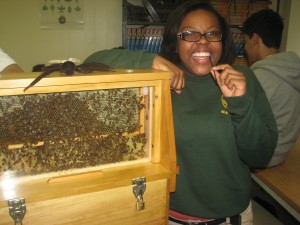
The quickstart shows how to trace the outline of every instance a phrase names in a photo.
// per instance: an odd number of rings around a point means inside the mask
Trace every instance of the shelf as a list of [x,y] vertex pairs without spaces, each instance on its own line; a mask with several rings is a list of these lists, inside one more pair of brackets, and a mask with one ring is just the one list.
[[130,26],[130,25],[135,26],[135,25],[143,27],[154,26],[163,26],[166,24],[161,22],[160,23],[158,22],[136,22],[132,21],[134,22],[126,22],[126,24]]
[[[145,50],[150,52],[159,53],[160,47],[153,47],[153,45],[157,45],[163,39],[160,35],[169,15],[176,7],[178,5],[185,1],[181,1],[167,0],[163,1],[141,0],[139,5],[135,5],[129,4],[130,0],[123,0],[123,34],[122,43],[124,47],[134,50]],[[257,11],[266,8],[271,4],[271,0],[258,0],[254,1],[250,0],[230,0],[226,1],[222,0],[212,0],[211,2],[213,5],[228,22],[232,31],[237,55],[241,56],[245,55],[244,48],[244,40],[242,34],[242,25],[244,21],[248,16]],[[137,36],[144,33],[148,33],[147,40],[150,46],[146,47],[136,46],[132,48],[132,43],[136,44],[144,41],[145,36]],[[151,4],[152,8],[146,4]],[[153,40],[150,44],[149,40]],[[151,35],[151,29],[153,35]]]

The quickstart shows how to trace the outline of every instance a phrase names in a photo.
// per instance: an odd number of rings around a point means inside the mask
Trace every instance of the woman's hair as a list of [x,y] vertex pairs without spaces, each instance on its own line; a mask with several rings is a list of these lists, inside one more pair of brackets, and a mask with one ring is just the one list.
[[280,47],[282,37],[282,33],[284,28],[283,20],[279,14],[271,9],[264,9],[253,14],[248,18],[245,21],[243,25],[243,32],[249,36],[251,39],[254,33],[256,33],[260,36],[264,44],[269,48],[275,48],[279,49]]
[[235,53],[234,44],[231,32],[229,27],[226,21],[214,7],[207,1],[201,1],[197,0],[197,1],[191,0],[193,1],[188,1],[178,6],[170,16],[164,30],[163,40],[161,46],[161,51],[160,55],[164,57],[174,63],[178,63],[181,61],[177,52],[177,33],[181,24],[181,23],[187,14],[193,11],[200,9],[207,11],[216,16],[222,33],[222,53],[220,58],[217,64],[224,64],[222,63],[233,64],[235,57]]

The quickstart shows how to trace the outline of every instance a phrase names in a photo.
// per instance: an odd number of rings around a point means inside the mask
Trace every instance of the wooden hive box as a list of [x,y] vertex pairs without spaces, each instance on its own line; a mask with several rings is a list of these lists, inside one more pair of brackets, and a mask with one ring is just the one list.
[[0,78],[0,213],[0,225],[21,224],[25,225],[56,224],[81,224],[140,225],[144,224],[153,225],[167,224],[169,197],[169,193],[175,191],[176,163],[175,147],[169,81],[170,83],[170,73],[152,70],[117,70],[108,72],[99,72],[83,75],[66,76],[56,73],[44,78],[33,87],[24,92],[24,88],[30,84],[39,73],[10,74],[2,74]]

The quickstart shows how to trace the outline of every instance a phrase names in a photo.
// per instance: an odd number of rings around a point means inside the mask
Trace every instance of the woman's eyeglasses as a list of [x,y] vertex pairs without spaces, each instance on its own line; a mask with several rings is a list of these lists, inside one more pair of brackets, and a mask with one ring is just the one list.
[[185,31],[178,34],[177,33],[177,37],[185,41],[191,42],[195,42],[199,41],[202,37],[203,35],[207,41],[210,42],[218,42],[222,40],[222,33],[217,31],[208,32],[203,34],[199,32],[193,31]]

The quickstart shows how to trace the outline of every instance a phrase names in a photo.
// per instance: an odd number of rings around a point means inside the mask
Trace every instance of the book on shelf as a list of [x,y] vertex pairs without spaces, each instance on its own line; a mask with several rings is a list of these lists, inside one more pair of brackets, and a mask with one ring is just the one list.
[[135,51],[142,50],[153,53],[159,53],[160,51],[160,47],[163,37],[163,29],[161,28],[127,28],[127,41],[126,48],[130,49]]

